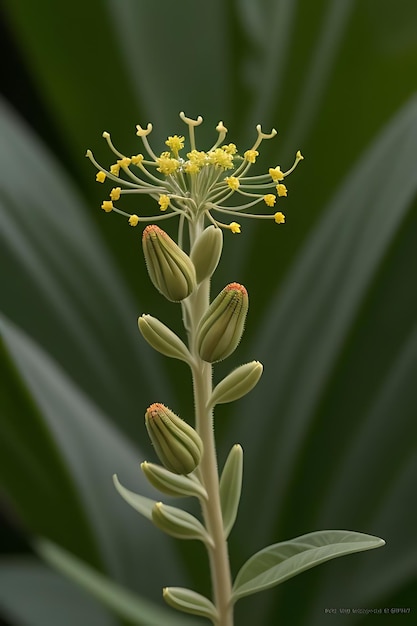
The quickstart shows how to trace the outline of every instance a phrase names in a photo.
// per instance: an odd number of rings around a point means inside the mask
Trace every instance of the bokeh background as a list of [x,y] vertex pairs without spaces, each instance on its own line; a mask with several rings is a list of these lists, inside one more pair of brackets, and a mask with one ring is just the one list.
[[[242,220],[242,235],[225,234],[225,256],[213,282],[214,293],[234,279],[246,285],[250,296],[250,313],[244,338],[236,354],[216,368],[216,380],[240,363],[259,358],[266,368],[261,383],[245,400],[218,408],[216,425],[221,463],[235,441],[245,449],[244,491],[238,520],[230,541],[233,571],[263,546],[321,528],[353,529],[385,538],[385,548],[332,561],[266,592],[237,603],[236,625],[367,626],[382,616],[326,614],[325,609],[410,608],[410,613],[383,618],[415,624],[417,609],[417,323],[417,5],[414,0],[213,0],[209,1],[77,0],[58,4],[49,0],[3,0],[1,8],[0,193],[0,511],[1,515],[0,616],[6,626],[61,626],[196,625],[200,622],[164,608],[160,589],[166,585],[187,585],[208,595],[207,561],[202,546],[167,538],[127,507],[111,486],[112,473],[133,490],[156,497],[141,477],[139,461],[153,458],[142,420],[149,402],[162,401],[184,416],[193,414],[187,368],[150,351],[137,333],[136,316],[149,311],[179,330],[179,308],[156,295],[146,274],[140,248],[140,231],[98,209],[109,190],[95,182],[95,170],[83,156],[89,147],[105,165],[113,161],[101,134],[105,129],[126,155],[140,151],[134,125],[153,122],[152,146],[159,152],[167,135],[185,132],[177,112],[205,117],[197,138],[202,150],[212,144],[217,122],[222,119],[241,152],[252,146],[258,122],[266,132],[276,126],[278,137],[261,145],[260,172],[272,165],[290,166],[298,148],[306,158],[288,180],[289,196],[278,201],[287,218],[285,226]],[[129,207],[146,215],[156,208],[149,198]]]

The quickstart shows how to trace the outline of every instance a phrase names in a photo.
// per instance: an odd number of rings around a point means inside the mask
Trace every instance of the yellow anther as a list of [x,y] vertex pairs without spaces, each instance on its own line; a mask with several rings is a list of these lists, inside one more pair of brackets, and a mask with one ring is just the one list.
[[276,196],[273,194],[267,194],[263,198],[267,206],[272,207],[273,207],[276,201]]
[[274,182],[276,182],[280,181],[284,179],[284,175],[280,168],[280,166],[276,166],[275,168],[269,168],[268,172]]
[[283,184],[279,184],[276,186],[276,190],[277,192],[279,197],[286,197],[287,195],[287,189],[285,185]]
[[135,227],[139,222],[139,217],[135,214],[134,214],[130,216],[128,222],[130,226]]
[[229,225],[229,227],[232,233],[235,234],[240,233],[241,231],[241,227],[239,223],[235,222],[231,222]]
[[99,171],[96,175],[96,181],[102,183],[106,180],[106,176],[105,172],[101,171]]
[[116,201],[119,200],[121,193],[121,188],[119,187],[115,187],[117,188],[113,188],[110,193],[110,197],[112,201]]
[[113,205],[112,201],[103,201],[101,208],[106,212],[111,212],[113,209]]
[[285,217],[283,213],[282,212],[278,212],[274,214],[274,219],[277,224],[285,223]]
[[240,183],[238,178],[233,176],[229,177],[227,177],[226,176],[225,181],[230,188],[234,191],[236,191],[239,187]]
[[165,211],[168,207],[170,202],[169,196],[165,194],[161,194],[158,201],[159,206],[161,211]]
[[250,163],[255,163],[256,159],[259,154],[260,153],[256,150],[252,149],[251,150],[247,150],[244,154],[244,158]]

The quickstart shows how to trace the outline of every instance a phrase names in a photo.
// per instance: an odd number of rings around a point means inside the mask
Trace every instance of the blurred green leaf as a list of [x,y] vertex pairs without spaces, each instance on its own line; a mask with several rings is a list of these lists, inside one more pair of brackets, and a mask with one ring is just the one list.
[[4,103],[0,103],[0,133],[4,140],[0,144],[0,228],[0,281],[3,286],[1,307],[3,312],[45,347],[64,367],[73,379],[131,432],[133,418],[128,389],[136,387],[138,378],[146,393],[156,393],[156,379],[169,389],[169,383],[162,372],[156,369],[157,357],[140,338],[135,322],[139,308],[135,307],[123,281],[115,269],[107,252],[93,228],[85,205],[68,179],[51,156],[26,126]]
[[0,564],[0,604],[8,620],[21,626],[44,626],[51,624],[63,626],[118,626],[119,622],[109,613],[90,595],[76,586],[72,582],[53,571],[33,558],[25,557],[15,557],[11,559],[3,559]]
[[127,619],[132,626],[159,626],[163,624],[167,626],[194,626],[199,623],[188,618],[178,617],[165,609],[162,609],[116,585],[93,569],[53,543],[41,539],[36,541],[36,549],[48,563],[90,592],[95,597],[121,617]]
[[[32,488],[36,501],[38,524],[34,530],[59,540],[66,547],[73,548],[73,542],[77,542],[78,554],[89,560],[89,556],[82,548],[82,540],[91,543],[90,529],[94,534],[94,541],[105,564],[105,570],[124,584],[136,586],[143,576],[143,563],[147,564],[146,582],[161,575],[154,555],[159,552],[166,565],[164,574],[179,575],[178,564],[170,557],[172,545],[162,536],[154,546],[149,540],[149,526],[142,527],[141,520],[121,502],[111,480],[112,472],[116,471],[126,480],[138,485],[142,492],[149,493],[149,487],[139,468],[140,453],[118,432],[90,401],[75,388],[53,361],[4,318],[0,318],[0,334],[21,380],[20,386],[25,385],[38,411],[24,414],[5,413],[7,419],[1,422],[4,435],[0,439],[3,450],[0,456],[6,460],[2,478],[10,495],[26,517],[33,515],[34,506],[25,489],[28,480],[33,480]],[[51,462],[42,466],[42,471],[33,474],[31,465],[23,462],[25,448],[29,450],[28,458],[39,455],[44,447],[48,454],[48,443],[54,454],[61,456],[80,499],[90,528],[73,527],[71,510],[77,511],[74,503],[69,502],[67,511],[65,504],[69,489]],[[54,495],[41,484],[44,471],[52,472],[58,493]],[[63,520],[57,518],[59,537],[49,531],[49,524],[55,525],[52,505],[56,507],[58,516],[62,506]],[[32,438],[28,438],[27,428],[32,428],[39,440],[31,453]],[[13,465],[14,471],[9,474],[7,468],[12,462],[14,450],[20,450],[20,455]]]

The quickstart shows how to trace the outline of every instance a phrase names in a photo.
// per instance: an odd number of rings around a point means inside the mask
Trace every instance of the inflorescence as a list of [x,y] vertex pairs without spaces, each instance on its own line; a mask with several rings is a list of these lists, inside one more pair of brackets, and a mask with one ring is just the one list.
[[[146,158],[143,154],[127,157],[115,148],[108,132],[102,133],[113,153],[118,157],[116,162],[107,170],[98,163],[89,149],[86,155],[98,169],[96,180],[101,183],[108,179],[118,184],[110,191],[110,200],[103,201],[101,208],[107,212],[114,211],[128,218],[129,225],[135,226],[140,222],[153,222],[176,216],[194,222],[205,216],[214,225],[239,233],[241,226],[236,220],[226,224],[214,218],[212,213],[228,214],[233,217],[244,217],[272,219],[279,224],[285,222],[285,216],[281,211],[265,215],[253,214],[246,211],[262,201],[269,207],[274,207],[277,197],[287,197],[287,189],[283,181],[303,158],[299,150],[291,168],[283,172],[279,166],[269,168],[268,174],[248,176],[248,171],[259,155],[258,149],[263,139],[273,138],[277,133],[274,128],[269,134],[263,133],[260,124],[256,128],[258,136],[252,148],[239,155],[235,143],[223,144],[228,129],[221,122],[217,125],[218,139],[209,151],[201,151],[196,148],[194,129],[204,121],[200,115],[196,121],[187,117],[182,111],[179,116],[188,127],[190,150],[183,156],[185,137],[176,135],[168,137],[165,143],[169,149],[156,156],[147,139],[152,130],[152,123],[145,129],[138,125],[136,134],[141,138],[145,149],[150,158]],[[114,205],[123,194],[147,194],[156,200],[159,206],[159,215],[141,216],[127,213]],[[230,197],[240,195],[243,202],[229,207],[225,204]],[[273,193],[267,190],[274,189]]]

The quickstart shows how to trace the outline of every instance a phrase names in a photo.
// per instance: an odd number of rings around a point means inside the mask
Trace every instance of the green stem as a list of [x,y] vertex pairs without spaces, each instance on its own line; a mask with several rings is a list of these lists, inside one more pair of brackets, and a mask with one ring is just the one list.
[[[218,619],[215,626],[233,626],[232,583],[227,542],[225,536],[221,508],[217,457],[213,423],[213,409],[207,409],[208,401],[212,392],[212,365],[202,360],[198,355],[196,348],[196,332],[199,320],[209,305],[210,280],[208,279],[201,283],[197,289],[188,300],[189,330],[190,349],[194,358],[194,364],[192,370],[195,410],[195,427],[203,442],[204,448],[204,454],[198,469],[199,477],[207,492],[208,496],[207,501],[201,501],[203,516],[206,528],[213,541],[213,548],[208,548],[214,603],[218,612]],[[190,234],[191,243],[197,235],[195,231]]]

